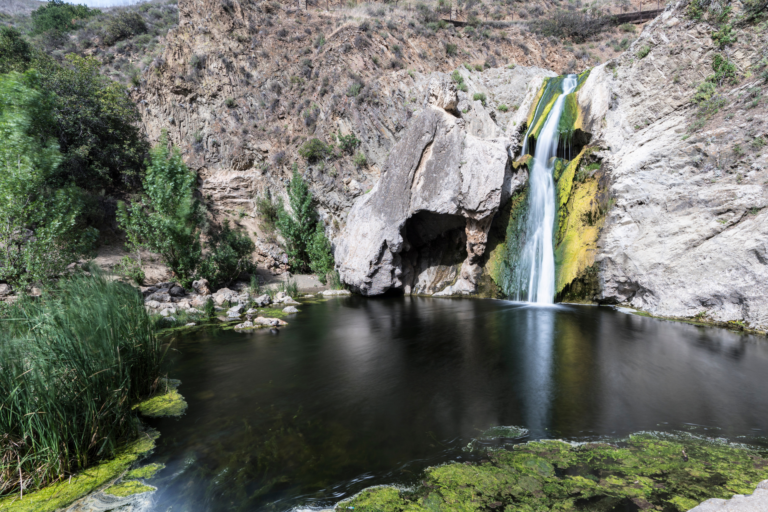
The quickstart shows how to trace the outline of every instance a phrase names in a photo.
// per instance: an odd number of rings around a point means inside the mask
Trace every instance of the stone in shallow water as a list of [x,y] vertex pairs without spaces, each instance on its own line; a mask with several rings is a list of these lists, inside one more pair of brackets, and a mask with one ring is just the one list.
[[322,295],[326,297],[331,296],[340,296],[351,295],[351,292],[348,290],[327,290],[322,292]]
[[282,312],[289,314],[298,313],[299,311],[296,307],[292,306],[290,306],[283,308]]

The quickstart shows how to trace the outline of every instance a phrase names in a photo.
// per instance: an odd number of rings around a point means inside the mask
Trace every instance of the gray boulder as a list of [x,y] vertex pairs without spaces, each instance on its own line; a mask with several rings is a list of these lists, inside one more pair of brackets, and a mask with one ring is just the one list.
[[200,295],[207,295],[211,294],[208,280],[204,279],[193,281],[192,286],[195,291]]
[[[344,229],[336,242],[335,255],[342,281],[363,295],[379,295],[391,289],[402,289],[407,293],[434,293],[453,283],[452,293],[457,294],[474,292],[480,271],[478,263],[484,252],[491,220],[505,200],[525,183],[528,174],[523,170],[513,171],[508,154],[510,141],[503,139],[481,139],[468,133],[464,120],[444,109],[456,105],[456,90],[451,84],[436,82],[430,86],[430,104],[410,122],[404,134],[384,164],[379,181],[370,193],[360,197],[351,209]],[[447,259],[451,260],[451,270],[438,272]]]
[[298,313],[299,311],[296,307],[292,306],[290,306],[283,308],[282,312],[289,314]]
[[12,293],[12,289],[11,286],[5,283],[0,283],[0,297],[8,296]]
[[169,289],[168,294],[172,297],[181,297],[187,294],[184,288],[176,284]]
[[268,294],[264,294],[253,300],[254,304],[258,307],[264,307],[270,304],[271,304],[272,300]]

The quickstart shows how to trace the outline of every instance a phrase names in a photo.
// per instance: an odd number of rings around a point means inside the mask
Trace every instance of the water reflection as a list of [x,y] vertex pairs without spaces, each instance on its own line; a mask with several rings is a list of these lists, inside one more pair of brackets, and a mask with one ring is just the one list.
[[405,297],[379,300],[341,299],[307,307],[278,338],[264,333],[205,332],[179,339],[172,375],[184,381],[180,390],[191,404],[184,419],[155,421],[162,435],[154,460],[168,465],[153,481],[159,487],[154,510],[287,510],[298,505],[326,505],[376,483],[412,483],[423,467],[468,455],[460,449],[481,431],[496,425],[519,425],[529,429],[532,438],[622,435],[643,429],[676,428],[691,423],[719,429],[718,434],[734,437],[768,429],[768,399],[759,386],[768,369],[768,342],[728,332],[625,315],[606,308],[565,306],[533,307],[504,301],[444,300]]

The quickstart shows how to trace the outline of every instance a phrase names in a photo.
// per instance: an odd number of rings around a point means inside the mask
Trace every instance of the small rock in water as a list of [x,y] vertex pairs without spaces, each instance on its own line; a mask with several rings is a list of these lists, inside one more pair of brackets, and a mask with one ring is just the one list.
[[242,304],[238,304],[238,305],[232,307],[228,310],[228,314],[232,314],[239,315],[243,312],[245,308]]
[[194,322],[189,323],[185,324],[185,327],[189,327],[196,326],[196,323]]
[[247,321],[240,324],[234,326],[234,330],[239,330],[253,328],[254,324],[249,321]]
[[351,295],[351,292],[348,290],[326,290],[322,292],[323,297],[324,296],[342,296]]
[[271,334],[275,335],[279,334],[279,330],[276,328],[271,328],[270,331]]
[[263,307],[268,305],[272,302],[270,297],[268,294],[264,294],[254,299],[254,304],[258,307]]
[[291,314],[294,313],[298,313],[299,311],[296,307],[292,306],[287,306],[289,307],[285,307],[282,311],[285,313]]

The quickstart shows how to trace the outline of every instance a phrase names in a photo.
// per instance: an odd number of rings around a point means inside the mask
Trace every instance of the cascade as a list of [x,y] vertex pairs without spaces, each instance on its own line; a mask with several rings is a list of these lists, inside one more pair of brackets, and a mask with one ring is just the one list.
[[[513,295],[515,300],[544,304],[553,304],[555,292],[555,264],[553,242],[553,234],[556,212],[556,195],[553,171],[561,134],[558,128],[567,95],[573,92],[579,83],[576,75],[567,75],[560,83],[561,93],[554,102],[536,138],[531,169],[529,177],[528,212],[525,229],[525,241],[518,262],[513,285]],[[536,122],[532,122],[526,133],[522,154],[529,154],[530,134]],[[546,106],[545,101],[540,101],[533,118],[536,121]]]

